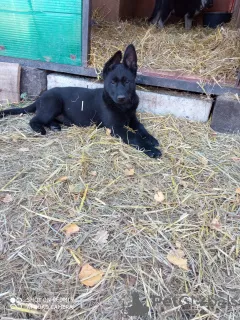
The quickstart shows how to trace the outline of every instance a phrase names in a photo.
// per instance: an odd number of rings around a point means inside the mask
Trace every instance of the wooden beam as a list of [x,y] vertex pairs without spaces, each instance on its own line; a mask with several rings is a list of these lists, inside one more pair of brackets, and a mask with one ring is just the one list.
[[13,63],[1,63],[0,61],[0,104],[17,103],[21,102],[20,101],[20,76],[21,68],[19,64]]

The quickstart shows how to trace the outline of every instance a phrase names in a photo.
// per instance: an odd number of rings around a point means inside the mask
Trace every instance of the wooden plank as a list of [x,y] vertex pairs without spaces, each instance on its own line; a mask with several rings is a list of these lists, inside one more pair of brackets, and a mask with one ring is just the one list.
[[[240,97],[240,86],[237,86],[233,83],[225,83],[205,82],[201,86],[201,80],[199,79],[177,76],[167,76],[166,73],[162,74],[161,73],[157,74],[150,71],[144,71],[140,69],[138,74],[136,84],[142,85],[158,87],[176,90],[193,92],[202,94],[221,95],[227,93],[238,94]],[[65,73],[97,78],[96,71],[94,68],[88,67],[84,67],[64,65],[60,64],[43,62],[24,59],[19,59],[7,57],[0,56],[0,61],[18,63],[23,66],[30,66],[30,67],[48,70]]]
[[169,89],[185,91],[200,93],[215,95],[220,95],[228,93],[236,94],[240,94],[240,87],[236,87],[235,84],[229,82],[225,83],[205,82],[207,81],[202,82],[200,78],[197,78],[189,76],[181,76],[176,73],[169,73],[168,76],[166,72],[164,73],[155,72],[148,70],[140,69],[137,75],[136,83],[138,84],[152,86],[160,87]]
[[240,0],[236,0],[235,3],[234,11],[233,16],[233,17],[236,21],[237,27],[240,28]]
[[20,76],[21,68],[19,64],[11,63],[4,63],[0,62],[0,103],[2,104],[15,103],[19,103],[20,101]]

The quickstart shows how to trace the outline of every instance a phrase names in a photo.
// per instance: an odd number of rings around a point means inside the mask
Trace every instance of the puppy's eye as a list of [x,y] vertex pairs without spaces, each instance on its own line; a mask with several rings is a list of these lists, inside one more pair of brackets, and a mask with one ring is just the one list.
[[111,84],[116,84],[116,82],[117,81],[113,80],[112,79]]

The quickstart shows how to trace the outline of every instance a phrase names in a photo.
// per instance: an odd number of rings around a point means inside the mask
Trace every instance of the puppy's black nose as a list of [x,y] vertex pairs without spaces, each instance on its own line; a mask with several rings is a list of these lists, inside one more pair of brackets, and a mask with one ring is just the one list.
[[121,95],[117,96],[117,100],[120,104],[121,103],[125,102],[126,99],[124,95]]

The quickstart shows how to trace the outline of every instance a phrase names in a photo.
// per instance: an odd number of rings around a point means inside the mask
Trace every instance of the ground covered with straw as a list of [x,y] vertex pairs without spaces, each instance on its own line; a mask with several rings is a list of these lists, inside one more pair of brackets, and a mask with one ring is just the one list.
[[204,28],[200,26],[192,28],[190,31],[186,31],[183,24],[167,24],[163,30],[158,29],[154,26],[149,26],[146,22],[140,21],[121,21],[117,23],[108,22],[94,14],[96,24],[92,27],[91,42],[91,64],[97,70],[101,70],[104,64],[109,58],[114,53],[118,50],[124,50],[128,44],[132,43],[136,46],[140,67],[161,72],[174,72],[180,75],[196,76],[203,80],[220,81],[224,82],[229,81],[235,84],[236,82],[237,71],[240,65],[240,30],[235,28],[234,23],[228,24],[223,27],[216,29]]
[[[140,114],[141,119],[149,131],[160,140],[163,156],[161,160],[155,160],[109,136],[104,129],[67,127],[60,133],[49,133],[45,137],[34,134],[28,126],[29,116],[18,116],[0,120],[0,319],[92,319],[96,320],[145,319],[239,319],[240,275],[240,230],[240,137],[235,135],[222,135],[214,133],[207,124],[199,124],[173,118]],[[103,273],[91,288],[79,280],[79,274],[87,263]],[[133,292],[138,293],[141,302],[149,312],[143,317],[129,316]],[[80,227],[74,233],[66,235],[68,224]]]

